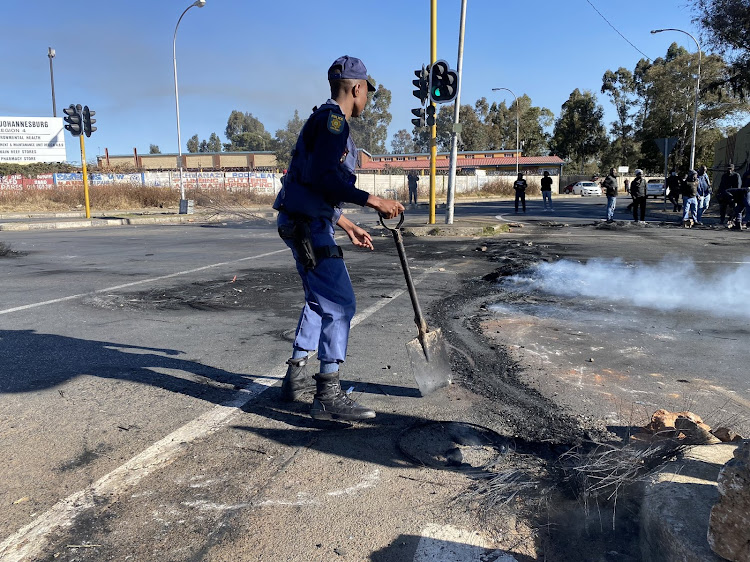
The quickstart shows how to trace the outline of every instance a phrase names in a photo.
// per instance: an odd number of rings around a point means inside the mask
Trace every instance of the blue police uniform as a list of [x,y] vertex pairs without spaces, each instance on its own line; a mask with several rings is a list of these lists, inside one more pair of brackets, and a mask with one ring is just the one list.
[[319,360],[327,362],[341,362],[345,360],[351,319],[356,311],[355,297],[348,272],[334,239],[335,226],[341,214],[340,203],[347,202],[364,206],[369,196],[367,192],[356,188],[354,171],[357,158],[357,149],[349,134],[349,126],[338,104],[331,99],[313,112],[300,133],[283,186],[273,206],[279,212],[277,221],[280,231],[302,221],[308,226],[313,247],[318,260],[314,268],[309,268],[293,240],[284,239],[293,253],[304,290],[305,304],[299,319],[294,344],[296,348],[311,351],[317,349]]

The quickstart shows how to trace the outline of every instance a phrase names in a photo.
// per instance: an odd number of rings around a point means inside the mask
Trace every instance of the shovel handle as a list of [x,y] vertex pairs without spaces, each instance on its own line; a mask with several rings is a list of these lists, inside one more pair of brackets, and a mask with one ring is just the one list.
[[424,336],[428,331],[426,323],[421,310],[406,256],[403,244],[403,239],[400,228],[404,220],[404,214],[401,212],[401,217],[396,227],[392,228],[386,225],[384,221],[384,217],[380,214],[380,223],[392,233],[397,249],[402,268],[415,315],[415,322],[419,331],[419,339],[424,349]]

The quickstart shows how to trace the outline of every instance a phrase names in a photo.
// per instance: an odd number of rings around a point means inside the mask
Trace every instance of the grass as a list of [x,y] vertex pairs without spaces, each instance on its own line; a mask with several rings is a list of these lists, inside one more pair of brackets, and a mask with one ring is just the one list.
[[[90,208],[102,211],[110,211],[122,209],[132,209],[177,207],[179,203],[179,194],[176,190],[154,187],[89,186]],[[79,210],[85,205],[84,192],[82,188],[65,189],[28,189],[21,191],[0,191],[0,212],[62,211]],[[194,200],[196,206],[219,211],[235,207],[242,207],[248,205],[271,205],[274,196],[246,191],[208,191],[186,190],[186,198]]]

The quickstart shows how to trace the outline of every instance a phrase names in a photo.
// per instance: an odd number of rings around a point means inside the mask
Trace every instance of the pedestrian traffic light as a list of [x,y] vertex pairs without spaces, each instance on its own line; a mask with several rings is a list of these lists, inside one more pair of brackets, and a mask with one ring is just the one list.
[[423,108],[418,108],[410,110],[417,118],[411,120],[414,126],[418,128],[426,127],[426,110]]
[[83,111],[83,129],[86,136],[90,137],[92,133],[98,129],[92,125],[97,121],[91,117],[95,115],[95,111],[90,110],[88,106],[84,106]]
[[429,70],[423,64],[421,70],[415,70],[414,73],[417,77],[417,79],[412,81],[413,84],[417,89],[413,91],[413,95],[419,99],[424,104],[429,95],[428,89],[429,87]]
[[431,65],[429,75],[429,97],[432,102],[437,103],[445,103],[453,101],[457,95],[458,83],[458,77],[456,72],[450,69],[447,62],[443,60],[439,60]]
[[64,121],[66,122],[65,129],[69,131],[74,136],[80,136],[82,129],[82,118],[80,113],[80,109],[73,104],[72,103],[69,107],[62,109],[65,114]]
[[429,104],[426,109],[426,122],[427,126],[431,127],[435,125],[436,121],[435,112],[436,114],[436,108],[433,104]]

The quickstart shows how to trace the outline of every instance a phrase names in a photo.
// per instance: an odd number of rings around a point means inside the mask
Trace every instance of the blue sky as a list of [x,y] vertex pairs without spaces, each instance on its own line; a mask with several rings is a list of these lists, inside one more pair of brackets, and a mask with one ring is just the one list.
[[[377,2],[327,3],[304,0],[207,0],[206,7],[190,9],[181,22],[177,37],[177,58],[183,152],[188,138],[196,133],[205,139],[214,131],[226,142],[223,132],[230,112],[235,109],[253,113],[272,135],[292,117],[295,109],[304,117],[327,97],[326,70],[333,60],[344,53],[362,58],[373,78],[393,92],[388,143],[398,129],[412,130],[410,109],[416,106],[412,91],[413,70],[430,61],[430,0],[381,0]],[[152,142],[164,152],[177,152],[177,142],[171,41],[178,18],[191,0],[6,0],[0,3],[0,116],[52,116],[48,47],[55,48],[54,73],[58,117],[70,103],[81,103],[95,109],[98,129],[87,141],[87,157],[90,161],[107,147],[111,155],[147,152]],[[574,88],[594,90],[610,122],[615,116],[607,99],[599,93],[603,72],[623,66],[632,70],[642,55],[617,34],[585,0],[528,0],[524,1],[468,0],[464,57],[462,103],[473,103],[483,95],[491,101],[513,100],[509,93],[491,91],[493,87],[507,87],[558,114],[561,106]],[[649,34],[652,28],[676,27],[697,35],[686,0],[590,0],[615,27],[649,57],[663,56],[670,42],[676,41],[692,52],[696,48],[688,36],[678,33]],[[461,0],[438,0],[438,57],[456,66]],[[65,137],[69,161],[81,161],[77,139]],[[66,29],[66,14],[78,13],[80,21],[75,34]]]

